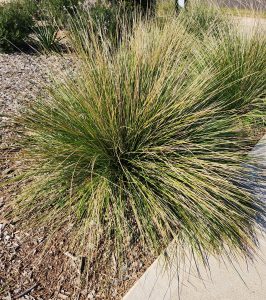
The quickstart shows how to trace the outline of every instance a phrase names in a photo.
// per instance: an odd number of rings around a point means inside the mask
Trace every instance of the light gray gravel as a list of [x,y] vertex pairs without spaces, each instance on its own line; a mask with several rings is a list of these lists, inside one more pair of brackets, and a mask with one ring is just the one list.
[[1,120],[0,133],[3,139],[2,143],[6,142],[5,141],[7,131],[5,129],[8,120],[7,117],[13,115],[26,101],[30,101],[44,93],[44,85],[50,82],[50,76],[51,72],[60,72],[65,71],[69,72],[73,71],[73,63],[70,56],[66,56],[62,57],[54,55],[52,56],[23,54],[0,54],[0,122]]

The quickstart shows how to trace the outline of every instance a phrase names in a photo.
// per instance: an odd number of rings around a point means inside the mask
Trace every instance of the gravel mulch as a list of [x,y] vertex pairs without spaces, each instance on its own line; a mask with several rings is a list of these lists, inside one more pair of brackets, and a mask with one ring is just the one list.
[[[155,259],[137,247],[128,252],[128,260],[122,271],[122,278],[104,268],[104,264],[101,272],[93,276],[89,275],[93,273],[93,264],[89,270],[85,281],[81,273],[80,266],[81,258],[72,253],[67,252],[67,239],[62,238],[49,249],[45,247],[46,236],[45,228],[38,228],[32,231],[23,231],[15,221],[9,222],[1,216],[10,202],[16,195],[17,191],[11,193],[7,188],[0,188],[0,299],[6,300],[21,299],[41,300],[56,299],[120,299],[152,262]],[[11,178],[16,170],[16,166],[12,162],[12,155],[19,155],[19,149],[13,149],[10,139],[14,140],[16,130],[7,116],[11,116],[28,101],[45,94],[44,85],[51,83],[49,72],[72,72],[76,69],[70,56],[53,56],[18,54],[0,54],[0,119],[1,123],[0,130],[1,142],[0,151],[0,170],[2,174],[0,181]]]

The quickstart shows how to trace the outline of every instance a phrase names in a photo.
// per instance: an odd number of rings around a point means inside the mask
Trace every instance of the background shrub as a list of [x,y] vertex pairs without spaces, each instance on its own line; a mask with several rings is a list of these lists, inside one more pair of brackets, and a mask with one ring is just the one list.
[[155,0],[125,0],[124,2],[131,6],[137,8],[135,9],[140,9],[143,14],[148,15],[153,15],[155,14],[157,1]]
[[35,20],[40,21],[46,21],[52,23],[56,22],[58,26],[63,28],[67,26],[67,22],[69,18],[69,15],[75,14],[78,10],[82,8],[84,0],[76,1],[78,0],[27,0],[33,7],[33,13]]
[[8,52],[10,51],[17,50],[22,47],[26,46],[29,34],[31,33],[34,22],[32,14],[32,7],[28,5],[30,3],[27,1],[12,1],[9,3],[7,3],[0,7],[0,51]]

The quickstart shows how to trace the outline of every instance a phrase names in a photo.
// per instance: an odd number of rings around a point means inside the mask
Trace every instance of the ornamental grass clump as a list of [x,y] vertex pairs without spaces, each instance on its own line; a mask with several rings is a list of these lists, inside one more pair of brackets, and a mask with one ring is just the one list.
[[[196,40],[174,19],[163,26],[158,26],[154,23],[135,25],[131,36],[125,36],[118,50],[113,52],[108,41],[94,37],[90,51],[82,52],[77,77],[57,80],[49,91],[49,97],[32,102],[18,117],[17,121],[24,129],[21,134],[20,145],[24,168],[18,178],[22,187],[18,201],[14,207],[14,212],[22,224],[30,226],[44,226],[52,239],[63,231],[69,237],[69,248],[90,258],[100,252],[115,256],[115,261],[126,258],[122,255],[137,243],[154,254],[160,253],[171,241],[188,246],[202,257],[207,253],[224,254],[228,246],[232,255],[250,255],[256,248],[255,220],[263,209],[262,204],[248,192],[243,163],[248,164],[247,155],[250,139],[240,127],[237,112],[229,108],[221,102],[213,103],[213,90],[208,94],[213,81],[221,75],[216,72],[211,72],[208,66],[199,73],[190,53]],[[217,85],[217,92],[223,87]]]

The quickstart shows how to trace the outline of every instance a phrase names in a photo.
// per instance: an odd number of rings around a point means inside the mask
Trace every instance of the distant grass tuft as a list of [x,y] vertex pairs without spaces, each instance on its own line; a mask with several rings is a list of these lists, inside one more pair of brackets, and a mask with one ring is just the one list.
[[219,35],[220,31],[226,31],[224,30],[230,31],[230,25],[229,19],[226,15],[221,13],[220,8],[216,5],[214,5],[214,1],[198,0],[189,1],[187,5],[186,9],[182,9],[179,15],[179,18],[186,27],[189,32],[200,38],[202,38],[208,35],[216,36]]

